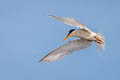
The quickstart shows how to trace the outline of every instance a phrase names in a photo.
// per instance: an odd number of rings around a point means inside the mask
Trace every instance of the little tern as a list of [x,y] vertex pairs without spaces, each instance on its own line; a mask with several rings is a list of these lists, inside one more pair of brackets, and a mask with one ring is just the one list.
[[42,62],[52,62],[58,60],[71,53],[74,51],[81,50],[85,48],[88,48],[91,44],[92,42],[96,42],[96,46],[98,53],[98,55],[100,55],[100,51],[103,50],[104,50],[105,43],[104,38],[104,37],[101,32],[97,33],[94,32],[89,29],[87,29],[89,28],[85,26],[87,25],[82,24],[78,21],[76,19],[64,17],[60,17],[52,15],[49,15],[50,17],[55,18],[55,19],[65,23],[65,24],[69,24],[68,25],[77,27],[79,29],[71,29],[68,34],[64,39],[65,40],[69,38],[70,37],[77,37],[80,39],[72,40],[56,49],[52,51],[45,56],[39,61]]

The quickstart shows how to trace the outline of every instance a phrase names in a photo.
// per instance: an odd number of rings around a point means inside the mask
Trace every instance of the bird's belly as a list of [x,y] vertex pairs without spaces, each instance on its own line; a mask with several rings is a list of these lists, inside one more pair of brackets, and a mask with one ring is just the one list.
[[75,35],[72,37],[84,38],[85,39],[89,39],[89,36],[81,35]]
[[92,34],[83,30],[79,30],[75,32],[72,34],[72,37],[77,37],[87,39],[89,40],[91,35]]

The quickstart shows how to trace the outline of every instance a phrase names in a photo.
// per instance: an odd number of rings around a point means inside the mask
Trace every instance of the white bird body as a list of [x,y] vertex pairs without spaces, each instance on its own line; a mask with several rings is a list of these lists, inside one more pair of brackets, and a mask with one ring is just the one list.
[[83,38],[89,40],[95,40],[94,37],[96,34],[97,33],[92,32],[90,33],[84,30],[84,29],[80,29],[75,31],[71,34],[72,37],[76,37]]
[[82,24],[78,21],[72,18],[60,17],[55,16],[51,15],[48,15],[51,16],[53,18],[54,18],[65,23],[66,24],[70,25],[71,26],[75,26],[79,28],[78,30],[76,29],[71,29],[68,34],[65,38],[64,40],[65,40],[69,37],[71,36],[72,37],[78,37],[81,39],[73,40],[72,40],[56,49],[52,51],[42,58],[40,61],[45,62],[50,62],[55,61],[61,58],[62,58],[67,55],[73,52],[74,51],[81,50],[90,46],[92,41],[96,42],[96,47],[98,51],[98,52],[100,56],[100,50],[103,49],[104,49],[105,42],[104,41],[104,35],[103,37],[101,33],[96,33],[87,28],[84,24]]

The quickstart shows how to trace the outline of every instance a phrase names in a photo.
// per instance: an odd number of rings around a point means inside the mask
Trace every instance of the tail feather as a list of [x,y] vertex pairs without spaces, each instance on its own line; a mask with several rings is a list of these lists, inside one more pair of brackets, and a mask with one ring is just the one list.
[[99,54],[103,51],[104,51],[105,46],[105,42],[104,37],[100,31],[99,34],[98,32],[96,36],[102,41],[101,45],[100,43],[96,43],[96,46],[99,57],[101,54]]

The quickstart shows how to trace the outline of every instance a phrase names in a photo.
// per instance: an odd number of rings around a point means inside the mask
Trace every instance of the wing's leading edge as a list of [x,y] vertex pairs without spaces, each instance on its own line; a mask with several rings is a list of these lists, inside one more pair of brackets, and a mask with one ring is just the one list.
[[88,47],[91,45],[91,41],[89,41],[85,39],[76,39],[78,40],[74,40],[70,41],[62,46],[56,49],[49,53],[40,60],[40,62],[50,62],[55,61],[61,58],[62,58],[67,55],[73,52],[74,51],[80,50]]
[[64,23],[69,25],[72,26],[76,26],[77,28],[84,29],[89,32],[91,32],[91,30],[87,28],[84,24],[82,24],[78,21],[72,18],[62,17],[55,16],[53,15],[48,15],[51,17],[56,19],[57,20],[64,22]]

